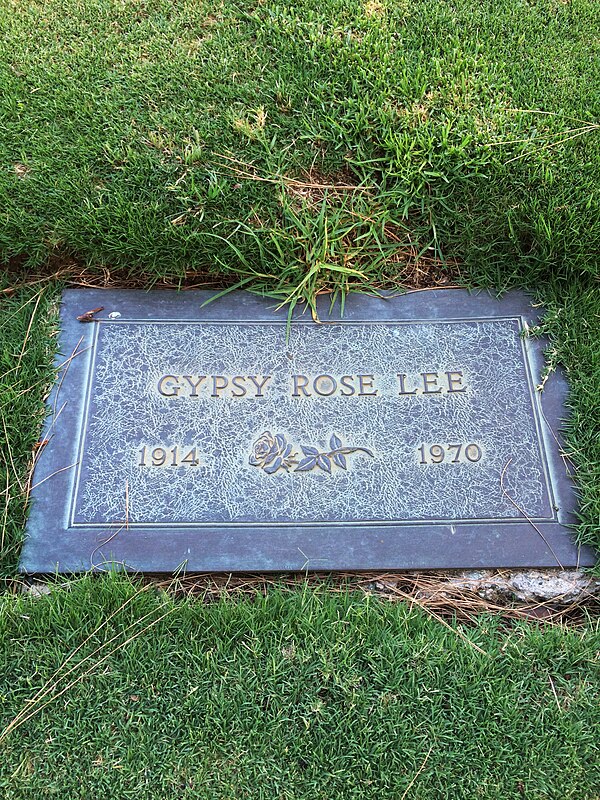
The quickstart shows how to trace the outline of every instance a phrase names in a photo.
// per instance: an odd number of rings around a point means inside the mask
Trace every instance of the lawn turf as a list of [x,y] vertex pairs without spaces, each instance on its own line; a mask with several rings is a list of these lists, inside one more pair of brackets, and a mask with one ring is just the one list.
[[[124,579],[98,581],[87,578],[39,599],[4,596],[0,601],[0,643],[3,730],[20,713],[35,714],[1,738],[0,785],[4,798],[161,798],[320,798],[324,800],[426,798],[501,800],[593,800],[600,786],[597,738],[600,725],[600,633],[596,622],[580,632],[518,624],[506,629],[499,617],[480,617],[475,626],[445,629],[419,609],[352,594],[333,595],[324,590],[296,591],[207,604],[137,587]],[[52,691],[30,703],[49,680]]]
[[[141,271],[151,279],[192,269],[249,277],[268,287],[298,285],[305,262],[279,179],[317,175],[327,184],[359,183],[369,188],[374,230],[389,221],[404,233],[404,240],[445,257],[458,256],[469,270],[498,286],[512,283],[529,284],[552,273],[564,280],[597,273],[595,258],[599,246],[600,108],[600,10],[595,0],[505,0],[497,3],[358,0],[306,0],[290,5],[267,2],[131,2],[62,0],[5,2],[0,5],[0,40],[1,200],[0,255],[26,257],[28,265],[43,264],[51,253],[71,253],[88,263]],[[379,266],[366,275],[367,282],[397,278],[397,270]],[[313,209],[293,209],[303,225],[315,225]],[[276,181],[247,180],[239,170]],[[334,217],[341,200],[335,196],[329,199]],[[332,281],[324,263],[322,282]]]

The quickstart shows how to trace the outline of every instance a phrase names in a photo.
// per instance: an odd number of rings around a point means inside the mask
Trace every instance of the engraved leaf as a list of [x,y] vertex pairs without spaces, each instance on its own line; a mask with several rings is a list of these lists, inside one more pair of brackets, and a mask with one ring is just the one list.
[[270,465],[265,467],[264,470],[267,474],[272,474],[276,472],[280,468],[282,464],[282,457],[277,457]]
[[333,434],[330,439],[330,448],[333,450],[340,448],[342,445],[342,443],[340,439],[337,435]]
[[316,462],[319,467],[330,474],[332,470],[331,462],[328,456],[324,454],[321,454],[317,456]]
[[313,456],[310,456],[301,460],[298,464],[295,471],[307,471],[312,470],[315,466],[317,462],[317,458]]
[[319,455],[319,453],[318,449],[311,446],[303,446],[302,444],[301,449],[305,456],[315,456],[315,457]]
[[333,457],[333,460],[336,465],[344,469],[347,469],[347,462],[345,456],[340,453],[336,453]]
[[275,438],[276,442],[280,451],[284,449],[286,444],[285,437],[281,434],[277,434]]

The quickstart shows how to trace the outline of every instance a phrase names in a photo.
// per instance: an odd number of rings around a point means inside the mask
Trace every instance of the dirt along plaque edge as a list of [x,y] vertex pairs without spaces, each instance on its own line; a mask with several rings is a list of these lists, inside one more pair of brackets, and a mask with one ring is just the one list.
[[[81,445],[89,407],[97,338],[102,322],[170,322],[210,325],[244,323],[286,325],[286,310],[275,312],[275,302],[237,291],[203,306],[215,293],[201,292],[72,289],[65,291],[61,308],[59,375],[48,401],[49,414],[41,440],[49,441],[40,454],[33,479],[32,506],[19,569],[27,573],[72,572],[113,567],[145,572],[204,571],[390,570],[431,568],[572,566],[593,564],[593,552],[574,544],[570,527],[575,521],[576,499],[567,462],[562,458],[558,444],[567,386],[561,371],[553,372],[532,401],[539,404],[538,433],[550,487],[552,511],[535,518],[473,520],[395,520],[304,521],[204,521],[201,527],[186,523],[168,524],[97,524],[75,523],[72,507],[81,471]],[[384,298],[350,295],[342,318],[336,308],[330,315],[328,298],[320,298],[319,315],[325,326],[330,323],[373,325],[518,319],[523,331],[538,324],[540,313],[525,294],[513,291],[499,301],[486,293],[472,294],[462,290],[431,290]],[[315,450],[329,461],[308,466],[325,475],[328,465],[342,475],[336,459],[369,461],[365,442],[343,441],[341,433]],[[289,472],[287,447],[292,446],[279,431],[264,431],[273,437],[280,435],[284,442],[270,442],[270,450],[278,450],[273,459],[256,447],[254,470]],[[522,344],[531,389],[541,382],[546,341],[525,335]],[[460,377],[449,364],[445,388],[463,389]],[[296,310],[291,327],[312,326],[309,315]],[[82,323],[77,319],[88,310],[103,307],[92,322]],[[425,387],[433,392],[440,387],[432,373],[425,372]],[[291,472],[316,457],[302,451]],[[366,392],[375,390],[367,374],[361,388]],[[415,389],[410,383],[399,387],[409,393]]]

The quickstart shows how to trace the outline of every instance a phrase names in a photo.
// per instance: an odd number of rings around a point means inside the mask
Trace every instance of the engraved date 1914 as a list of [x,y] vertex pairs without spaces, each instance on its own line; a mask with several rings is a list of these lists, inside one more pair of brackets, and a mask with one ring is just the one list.
[[151,448],[144,446],[138,451],[139,455],[138,466],[145,467],[149,466],[156,467],[170,466],[177,467],[197,467],[200,463],[196,447],[182,447],[177,445],[170,448],[160,447]]

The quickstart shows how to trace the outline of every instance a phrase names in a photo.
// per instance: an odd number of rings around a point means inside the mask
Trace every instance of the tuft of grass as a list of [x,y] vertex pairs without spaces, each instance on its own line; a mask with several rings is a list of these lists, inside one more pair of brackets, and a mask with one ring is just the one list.
[[[432,243],[422,248],[412,240],[410,229],[382,195],[374,197],[367,188],[353,185],[279,180],[278,195],[279,212],[276,220],[260,218],[257,213],[249,222],[236,224],[235,240],[210,231],[204,234],[208,239],[218,239],[238,260],[237,274],[242,276],[242,284],[254,291],[277,299],[292,312],[297,303],[307,304],[316,319],[316,299],[319,294],[330,294],[332,305],[340,298],[343,307],[344,299],[350,291],[376,291],[378,287],[392,284],[413,288],[448,284],[456,273],[456,264],[446,264],[434,255]],[[250,180],[277,180],[250,175]],[[226,269],[224,258],[217,256],[217,261]],[[252,260],[244,254],[249,251],[255,252]]]

